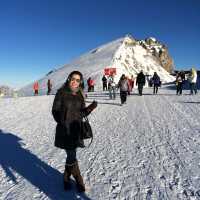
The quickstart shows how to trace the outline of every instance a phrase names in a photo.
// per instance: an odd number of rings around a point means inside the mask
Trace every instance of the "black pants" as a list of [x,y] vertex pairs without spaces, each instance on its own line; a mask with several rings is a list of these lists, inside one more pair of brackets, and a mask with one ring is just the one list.
[[144,84],[142,83],[138,83],[138,87],[139,95],[142,95],[143,87]]
[[48,96],[51,92],[51,88],[48,88],[47,94]]
[[193,94],[193,90],[194,91],[196,95],[197,93],[197,87],[196,83],[190,83],[190,94]]
[[120,91],[120,94],[121,104],[125,103],[127,98],[127,91]]
[[178,95],[179,93],[181,96],[182,92],[183,84],[182,82],[178,82],[176,94]]
[[34,93],[34,95],[38,95],[38,90],[35,90]]
[[71,165],[75,163],[77,159],[76,156],[76,149],[71,149],[73,150],[69,149],[71,150],[65,150],[67,155],[66,162],[67,165]]
[[154,88],[153,93],[156,94],[157,94],[158,90],[158,85],[154,85]]
[[107,83],[103,83],[103,91],[105,91],[106,90],[107,92]]

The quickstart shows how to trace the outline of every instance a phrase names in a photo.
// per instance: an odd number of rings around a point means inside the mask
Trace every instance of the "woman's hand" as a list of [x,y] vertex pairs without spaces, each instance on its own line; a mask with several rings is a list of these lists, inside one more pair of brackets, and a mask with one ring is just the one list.
[[97,106],[98,105],[97,101],[94,100],[91,104],[91,109],[94,110]]

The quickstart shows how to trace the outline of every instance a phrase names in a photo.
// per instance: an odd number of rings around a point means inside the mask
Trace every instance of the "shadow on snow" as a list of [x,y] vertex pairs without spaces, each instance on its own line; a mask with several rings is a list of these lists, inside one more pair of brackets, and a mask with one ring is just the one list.
[[69,199],[71,200],[76,199],[91,200],[84,194],[76,193],[75,184],[73,181],[73,188],[69,192],[65,192],[62,184],[63,176],[60,172],[38,158],[38,157],[28,150],[22,147],[23,143],[21,138],[11,133],[5,133],[0,128],[0,164],[9,179],[10,179],[16,184],[18,184],[18,180],[13,171],[14,171],[18,174],[23,177],[42,192],[46,194],[49,198],[55,200]]

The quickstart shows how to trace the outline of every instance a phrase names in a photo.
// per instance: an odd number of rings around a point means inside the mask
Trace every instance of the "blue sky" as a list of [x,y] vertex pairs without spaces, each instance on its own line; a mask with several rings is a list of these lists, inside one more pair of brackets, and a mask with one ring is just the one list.
[[0,0],[0,85],[5,84],[14,87],[20,87],[42,77],[53,68],[57,68],[69,62],[73,59],[90,50],[98,46],[124,36],[129,33],[137,39],[144,39],[151,36],[167,45],[170,54],[174,60],[175,65],[177,69],[194,66],[200,70],[200,0],[170,0],[166,1],[158,0],[137,0],[56,0]]

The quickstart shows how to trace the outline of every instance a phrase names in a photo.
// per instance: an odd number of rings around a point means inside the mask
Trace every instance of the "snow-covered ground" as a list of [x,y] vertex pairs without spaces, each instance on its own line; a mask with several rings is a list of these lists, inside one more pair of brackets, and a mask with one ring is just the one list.
[[119,94],[116,100],[109,100],[107,92],[95,92],[88,95],[87,103],[94,99],[98,101],[98,107],[89,117],[94,133],[94,139],[90,148],[78,149],[78,158],[81,170],[87,189],[86,195],[77,193],[74,185],[72,190],[68,192],[63,191],[62,176],[66,157],[65,152],[54,147],[54,136],[56,124],[51,116],[51,109],[54,96],[43,96],[0,99],[0,200],[28,200],[37,199],[69,200],[78,199],[107,200],[115,199],[119,200],[168,199],[172,200],[181,199],[200,199],[200,95],[190,96],[186,90],[182,96],[176,96],[175,91],[162,87],[158,95],[152,95],[152,88],[145,88],[143,96],[138,96],[136,90],[127,100],[127,104],[120,106]]

